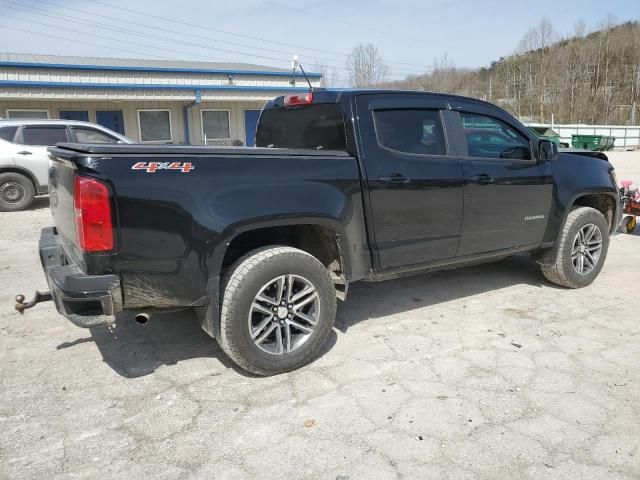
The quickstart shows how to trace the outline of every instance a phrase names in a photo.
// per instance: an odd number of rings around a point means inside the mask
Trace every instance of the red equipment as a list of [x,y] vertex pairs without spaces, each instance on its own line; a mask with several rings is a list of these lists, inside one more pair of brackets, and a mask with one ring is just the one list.
[[640,216],[640,189],[631,190],[632,181],[625,180],[621,182],[622,186],[620,190],[622,205],[624,214],[628,215],[624,222],[624,227],[628,233],[632,233],[635,228],[637,223],[636,216]]

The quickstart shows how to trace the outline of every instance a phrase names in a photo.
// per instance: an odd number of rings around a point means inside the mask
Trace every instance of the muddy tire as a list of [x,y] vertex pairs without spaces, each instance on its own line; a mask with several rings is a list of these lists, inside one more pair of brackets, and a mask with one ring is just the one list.
[[567,218],[559,237],[556,259],[553,265],[541,265],[542,274],[552,283],[569,288],[579,288],[592,284],[602,268],[606,258],[609,244],[609,226],[604,216],[599,211],[589,207],[578,207],[570,212]]
[[251,252],[238,260],[228,271],[223,281],[221,307],[219,344],[232,361],[242,368],[257,375],[267,376],[294,370],[312,361],[317,357],[331,332],[336,316],[336,295],[329,272],[321,262],[311,255],[299,249],[288,247],[266,247]]
[[35,188],[31,180],[22,174],[12,172],[0,173],[0,211],[4,212],[26,210],[32,203],[35,196]]

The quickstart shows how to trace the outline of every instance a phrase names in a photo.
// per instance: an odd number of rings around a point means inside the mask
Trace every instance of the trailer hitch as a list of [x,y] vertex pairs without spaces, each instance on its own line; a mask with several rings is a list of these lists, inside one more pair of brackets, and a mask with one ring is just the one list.
[[15,309],[21,314],[23,314],[25,309],[28,309],[33,307],[37,304],[42,302],[54,300],[50,291],[42,292],[36,290],[33,300],[25,303],[25,296],[21,294],[15,296],[15,302],[16,300]]

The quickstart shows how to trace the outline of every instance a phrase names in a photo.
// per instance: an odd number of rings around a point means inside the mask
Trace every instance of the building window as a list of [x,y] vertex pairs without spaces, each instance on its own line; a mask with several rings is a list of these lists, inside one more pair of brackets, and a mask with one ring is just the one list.
[[48,110],[40,110],[18,109],[11,109],[7,111],[7,118],[14,119],[48,119],[49,115]]
[[161,110],[155,109],[153,110],[138,110],[138,119],[140,139],[143,142],[172,142],[171,117],[170,110]]
[[210,140],[223,139],[230,139],[230,116],[228,110],[202,110],[201,112],[203,140],[205,144]]

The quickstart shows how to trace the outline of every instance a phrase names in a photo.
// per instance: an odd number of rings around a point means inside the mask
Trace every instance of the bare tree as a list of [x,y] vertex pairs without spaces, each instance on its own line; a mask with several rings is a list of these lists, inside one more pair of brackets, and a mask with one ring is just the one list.
[[346,64],[349,75],[350,84],[354,87],[358,88],[378,86],[385,80],[389,73],[389,71],[376,46],[370,44],[360,44],[356,46],[348,57]]
[[586,35],[587,31],[586,24],[584,20],[582,19],[578,19],[574,24],[574,37],[578,38],[582,38]]
[[334,68],[330,69],[326,62],[322,60],[318,60],[312,67],[313,71],[322,75],[321,82],[321,88],[330,88],[338,86],[339,82],[339,77],[336,69]]
[[548,48],[554,43],[558,41],[559,37],[550,20],[545,17],[540,20],[538,24],[528,30],[524,35],[519,44],[518,52],[522,53],[541,50]]

